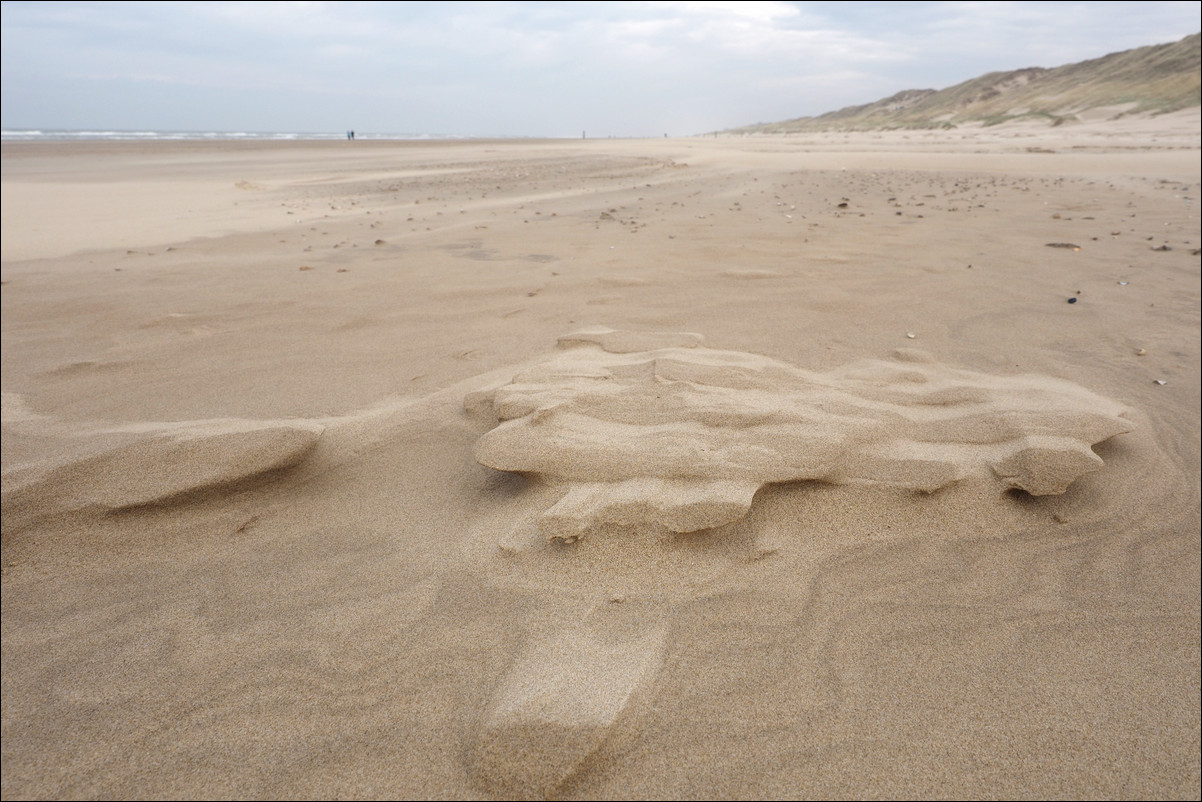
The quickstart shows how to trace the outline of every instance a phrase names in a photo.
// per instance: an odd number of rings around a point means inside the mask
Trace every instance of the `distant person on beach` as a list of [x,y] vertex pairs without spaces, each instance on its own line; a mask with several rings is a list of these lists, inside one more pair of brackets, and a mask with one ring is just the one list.
[[355,136],[355,134],[353,130],[348,130],[347,135],[347,139],[350,140],[354,140]]

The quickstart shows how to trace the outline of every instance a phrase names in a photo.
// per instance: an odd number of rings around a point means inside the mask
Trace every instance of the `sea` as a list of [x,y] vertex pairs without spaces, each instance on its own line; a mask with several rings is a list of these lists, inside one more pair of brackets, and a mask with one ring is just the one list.
[[[0,141],[10,142],[67,141],[306,141],[342,140],[349,138],[349,132],[254,132],[198,131],[117,130],[9,129],[0,130]],[[354,138],[368,140],[432,140],[465,139],[469,137],[441,134],[377,133],[355,131]]]

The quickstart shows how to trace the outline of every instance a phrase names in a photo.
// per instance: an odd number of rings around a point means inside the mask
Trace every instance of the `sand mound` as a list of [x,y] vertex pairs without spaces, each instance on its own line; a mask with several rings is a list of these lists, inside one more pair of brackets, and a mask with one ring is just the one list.
[[547,799],[588,766],[589,759],[605,748],[642,697],[646,696],[661,666],[668,627],[662,615],[650,615],[646,605],[601,604],[581,621],[529,642],[500,683],[478,734],[470,764],[479,783],[498,794]]
[[556,355],[516,375],[511,383],[466,400],[469,408],[491,407],[501,424],[481,437],[474,452],[479,463],[500,470],[526,474],[565,488],[565,495],[542,516],[538,526],[544,536],[570,542],[605,524],[689,532],[726,524],[745,515],[757,490],[765,484],[809,480],[837,483],[887,483],[930,493],[968,477],[987,477],[1034,495],[1062,494],[1079,476],[1103,465],[1090,446],[1132,429],[1122,406],[1068,382],[1032,375],[997,377],[937,364],[921,350],[901,349],[892,361],[861,361],[823,375],[761,356],[699,347],[700,335],[635,333],[593,329],[561,338]]
[[80,509],[123,510],[149,505],[167,503],[212,491],[231,489],[301,463],[312,451],[321,435],[322,426],[233,421],[216,424],[182,424],[178,430],[138,436],[132,441],[25,476],[6,474],[4,492],[5,528],[16,528],[33,518]]

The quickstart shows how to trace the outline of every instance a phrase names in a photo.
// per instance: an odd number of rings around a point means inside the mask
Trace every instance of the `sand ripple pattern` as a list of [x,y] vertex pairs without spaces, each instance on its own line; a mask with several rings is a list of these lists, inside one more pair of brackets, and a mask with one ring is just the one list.
[[563,337],[554,356],[517,374],[507,385],[467,396],[467,408],[491,410],[500,423],[477,441],[475,459],[491,468],[533,476],[567,490],[542,516],[537,527],[547,538],[570,542],[607,526],[654,528],[686,533],[730,523],[745,516],[758,489],[766,484],[810,480],[834,483],[886,483],[928,493],[969,478],[987,479],[1035,495],[1062,494],[1081,474],[1102,468],[1102,460],[1090,447],[1134,428],[1122,405],[1069,382],[1037,375],[993,376],[939,364],[923,351],[901,348],[891,360],[858,361],[827,373],[811,372],[764,356],[705,348],[699,334],[653,334],[594,329]]

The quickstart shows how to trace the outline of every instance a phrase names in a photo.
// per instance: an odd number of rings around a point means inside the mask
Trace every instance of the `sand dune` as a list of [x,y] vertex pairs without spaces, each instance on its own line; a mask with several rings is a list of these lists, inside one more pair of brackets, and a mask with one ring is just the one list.
[[[1196,798],[1199,794],[1199,176],[1197,115],[1091,127],[660,141],[91,145],[3,145],[3,793],[6,798],[600,798],[997,797]],[[187,190],[159,204],[165,175]]]

